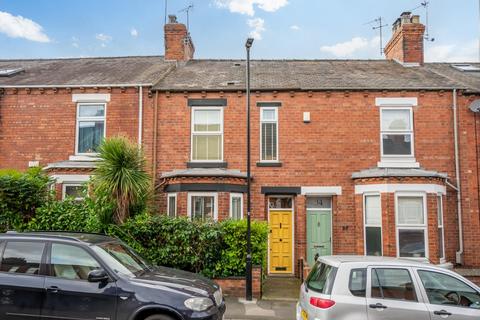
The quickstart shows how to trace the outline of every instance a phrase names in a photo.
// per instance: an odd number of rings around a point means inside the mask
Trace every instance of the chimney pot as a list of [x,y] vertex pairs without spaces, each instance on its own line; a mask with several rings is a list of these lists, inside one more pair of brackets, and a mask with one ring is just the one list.
[[177,23],[177,16],[175,15],[169,15],[168,18],[169,18],[169,22],[167,23],[172,24]]

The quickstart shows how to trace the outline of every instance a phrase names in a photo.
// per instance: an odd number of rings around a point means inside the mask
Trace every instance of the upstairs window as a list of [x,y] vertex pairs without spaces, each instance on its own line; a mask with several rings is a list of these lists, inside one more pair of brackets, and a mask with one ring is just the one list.
[[413,119],[412,108],[407,107],[405,108],[381,108],[381,124],[382,156],[407,157],[414,157],[413,130]]
[[192,161],[209,161],[214,162],[223,160],[223,108],[208,107],[204,108],[194,107],[192,110],[192,131],[191,146]]
[[278,108],[274,107],[263,107],[260,109],[261,115],[260,114],[261,126],[261,161],[267,162],[271,162],[278,161]]
[[77,110],[77,130],[76,153],[79,154],[94,154],[98,153],[98,148],[105,137],[105,113],[106,105],[101,103],[79,103]]

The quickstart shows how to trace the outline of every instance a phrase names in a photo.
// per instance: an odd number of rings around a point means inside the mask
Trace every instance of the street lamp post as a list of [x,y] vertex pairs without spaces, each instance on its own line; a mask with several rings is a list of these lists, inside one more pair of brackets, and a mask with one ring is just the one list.
[[246,97],[247,103],[246,107],[247,111],[247,245],[246,268],[246,300],[251,302],[252,298],[252,259],[251,236],[251,167],[250,132],[250,49],[252,46],[254,39],[252,38],[248,38],[245,45],[246,49],[247,58],[246,69]]

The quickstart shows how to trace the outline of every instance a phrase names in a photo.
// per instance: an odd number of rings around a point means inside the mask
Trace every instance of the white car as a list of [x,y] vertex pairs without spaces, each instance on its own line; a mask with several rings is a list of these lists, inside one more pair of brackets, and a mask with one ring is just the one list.
[[385,320],[439,320],[443,319],[456,320],[467,320],[480,319],[480,288],[470,281],[451,271],[433,265],[410,260],[382,257],[350,256],[330,256],[320,258],[313,267],[311,271],[301,288],[299,302],[297,306],[297,320]]

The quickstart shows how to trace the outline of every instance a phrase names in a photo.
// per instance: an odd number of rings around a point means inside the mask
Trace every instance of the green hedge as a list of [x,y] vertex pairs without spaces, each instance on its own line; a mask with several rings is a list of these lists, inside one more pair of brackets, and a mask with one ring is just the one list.
[[41,168],[33,168],[24,173],[14,170],[8,169],[0,170],[0,231],[4,231],[10,229],[16,229],[21,228],[23,222],[29,218],[35,215],[36,209],[42,206],[47,202],[49,194],[48,186],[50,182],[48,176],[42,173]]
[[[246,221],[201,222],[197,221],[191,221],[185,218],[170,218],[166,216],[141,214],[129,219],[121,226],[111,224],[107,226],[101,223],[99,216],[95,210],[95,203],[88,199],[84,202],[77,202],[72,199],[68,199],[64,201],[52,201],[39,208],[35,217],[31,219],[26,228],[31,231],[52,230],[98,232],[103,230],[110,235],[118,237],[134,248],[155,264],[199,273],[212,278],[234,276],[241,276],[245,274],[246,245]],[[268,227],[266,223],[252,221],[252,252],[253,264],[265,266],[267,249]]]

